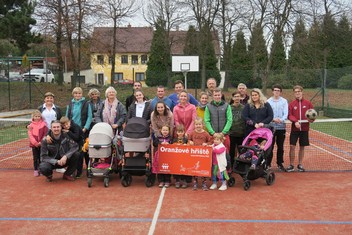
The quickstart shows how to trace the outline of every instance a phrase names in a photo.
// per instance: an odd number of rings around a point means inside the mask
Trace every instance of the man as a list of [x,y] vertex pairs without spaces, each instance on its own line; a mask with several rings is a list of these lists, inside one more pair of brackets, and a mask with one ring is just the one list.
[[237,88],[241,95],[241,98],[240,103],[244,105],[246,105],[249,99],[249,95],[247,93],[247,86],[243,83],[239,83]]
[[303,172],[305,171],[302,164],[304,156],[304,150],[305,146],[309,146],[309,138],[308,134],[309,130],[309,123],[306,118],[305,114],[308,109],[312,109],[314,108],[311,102],[303,98],[303,87],[296,84],[293,88],[295,98],[296,99],[289,104],[288,117],[292,123],[290,137],[290,151],[289,155],[290,159],[290,166],[286,170],[290,172],[294,171],[295,149],[296,144],[299,138],[299,143],[300,147],[299,148],[298,159],[299,163],[297,167],[298,171]]
[[155,107],[157,103],[157,102],[162,101],[171,109],[169,110],[173,110],[173,102],[166,96],[165,95],[165,90],[164,86],[161,85],[157,87],[157,94],[151,102],[151,108],[153,111]]
[[229,132],[230,140],[230,149],[229,151],[230,155],[231,165],[232,167],[234,163],[234,159],[239,153],[239,146],[241,146],[243,142],[245,133],[245,123],[243,119],[242,118],[242,112],[244,107],[245,106],[240,103],[240,92],[236,91],[232,93],[232,99],[230,103],[232,112],[232,123],[231,128]]
[[[184,90],[184,83],[180,80],[176,80],[174,83],[174,87],[175,93],[172,94],[168,97],[173,103],[174,108],[179,102],[179,100],[178,96],[180,92]],[[194,105],[196,106],[198,105],[198,101],[189,93],[188,94],[189,98],[189,102]]]
[[50,136],[52,139],[52,143],[48,143],[46,138],[42,139],[41,150],[41,157],[42,161],[40,164],[39,169],[42,174],[47,177],[47,181],[50,182],[52,181],[53,170],[57,168],[62,168],[67,167],[66,171],[63,175],[63,180],[73,181],[76,179],[72,176],[77,167],[78,160],[79,158],[78,145],[76,142],[69,138],[67,134],[61,132],[62,130],[61,124],[59,120],[54,120],[51,124],[51,131]]
[[133,91],[132,95],[128,96],[126,99],[126,110],[127,112],[131,104],[133,104],[136,100],[134,94],[136,91],[140,91],[142,89],[142,85],[141,82],[137,81],[136,80],[133,84]]
[[[211,102],[213,99],[213,93],[214,89],[218,88],[217,87],[217,84],[216,79],[211,77],[212,78],[208,78],[207,83],[207,92],[206,90],[208,97],[208,102]],[[223,93],[221,99],[225,101],[225,97]]]
[[276,142],[277,147],[277,164],[279,171],[287,171],[283,165],[284,145],[286,130],[286,126],[285,121],[288,115],[288,104],[287,100],[281,97],[282,91],[282,86],[278,84],[272,85],[273,96],[267,100],[271,106],[273,110],[274,117],[272,122],[270,123],[271,127],[275,130],[274,134],[273,139],[271,150],[268,156],[268,165],[271,166],[273,155],[273,149]]
[[204,121],[207,129],[210,135],[214,135],[214,133],[223,133],[226,139],[225,138],[224,144],[227,149],[227,153],[229,151],[230,143],[228,134],[232,124],[232,111],[230,105],[221,99],[222,95],[221,89],[217,88],[213,92],[213,99],[215,99],[206,105],[204,116]]

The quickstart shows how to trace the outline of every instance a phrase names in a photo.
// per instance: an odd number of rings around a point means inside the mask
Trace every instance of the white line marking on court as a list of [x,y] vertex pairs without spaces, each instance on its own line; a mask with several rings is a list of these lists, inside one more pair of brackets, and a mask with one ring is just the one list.
[[1,160],[0,161],[1,162],[8,160],[21,155],[25,153],[27,153],[31,152],[31,150],[27,150],[27,151],[22,152],[18,154],[12,156]]
[[163,201],[163,200],[165,193],[166,189],[164,186],[161,191],[156,209],[154,213],[153,219],[149,230],[148,235],[153,235],[155,230],[156,225],[159,215]]
[[334,156],[343,160],[347,162],[352,163],[352,161],[349,160],[345,158],[335,154],[327,150],[317,146],[318,145],[310,144],[313,146],[318,149],[319,149],[324,152],[326,152]]

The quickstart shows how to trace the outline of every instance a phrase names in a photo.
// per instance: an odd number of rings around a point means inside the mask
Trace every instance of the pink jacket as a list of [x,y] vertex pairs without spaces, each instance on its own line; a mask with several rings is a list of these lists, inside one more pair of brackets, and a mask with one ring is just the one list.
[[184,106],[183,106],[180,104],[178,104],[174,107],[173,112],[174,117],[175,125],[176,126],[180,124],[183,124],[185,128],[185,132],[188,134],[192,133],[194,129],[194,121],[196,118],[197,117],[196,108],[193,104],[188,103]]
[[34,122],[32,119],[32,121],[28,128],[28,134],[30,143],[29,146],[32,147],[38,147],[38,145],[41,141],[46,135],[48,131],[48,128],[45,121],[42,119],[38,122]]

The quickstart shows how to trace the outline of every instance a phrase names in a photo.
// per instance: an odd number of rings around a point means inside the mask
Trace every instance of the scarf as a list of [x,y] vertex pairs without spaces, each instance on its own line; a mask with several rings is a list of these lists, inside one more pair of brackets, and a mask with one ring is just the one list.
[[115,98],[112,104],[109,103],[108,99],[105,99],[104,104],[103,117],[103,121],[106,122],[111,125],[114,124],[117,113],[117,106],[119,101]]
[[204,105],[200,103],[199,102],[198,106],[201,110],[205,110],[205,107],[206,109],[207,104]]

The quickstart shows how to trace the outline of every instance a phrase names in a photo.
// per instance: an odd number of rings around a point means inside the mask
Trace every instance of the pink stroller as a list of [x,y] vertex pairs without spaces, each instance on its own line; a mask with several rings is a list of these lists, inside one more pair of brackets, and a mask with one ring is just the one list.
[[[272,185],[275,180],[275,173],[268,167],[267,160],[268,155],[271,150],[273,135],[272,131],[267,128],[259,128],[252,131],[244,140],[240,147],[241,151],[239,156],[235,158],[233,169],[233,172],[240,175],[243,180],[243,186],[244,190],[248,190],[251,185],[250,180],[254,180],[260,178],[265,178],[267,185]],[[252,159],[245,158],[241,157],[249,150],[258,157],[258,160],[255,167],[251,167]],[[258,149],[258,146],[249,146],[253,139],[259,144],[263,142],[263,147]]]

